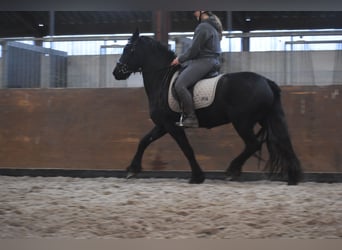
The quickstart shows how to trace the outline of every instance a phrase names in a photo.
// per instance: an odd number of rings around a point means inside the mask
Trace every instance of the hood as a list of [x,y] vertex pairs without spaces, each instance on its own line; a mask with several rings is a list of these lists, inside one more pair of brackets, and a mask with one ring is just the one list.
[[207,19],[203,21],[206,22],[207,22],[215,28],[218,32],[221,38],[222,34],[222,26],[220,21],[213,15],[212,15]]

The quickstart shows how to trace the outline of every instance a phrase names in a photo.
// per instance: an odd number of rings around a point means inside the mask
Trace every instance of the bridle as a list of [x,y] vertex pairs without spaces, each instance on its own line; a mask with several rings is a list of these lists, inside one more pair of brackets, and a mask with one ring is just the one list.
[[129,69],[127,64],[125,63],[120,62],[120,61],[121,60],[117,61],[117,65],[119,66],[119,70],[118,71],[123,74],[129,74],[138,72],[142,72],[142,68],[140,66],[137,70],[133,70]]
[[[138,72],[142,72],[142,68],[140,66],[139,68],[135,70],[129,69],[127,63],[125,63],[121,62],[121,57],[117,62],[118,67],[119,65],[119,69],[118,71],[123,74],[129,74]],[[126,47],[131,46],[130,51],[130,53],[132,53],[136,50],[135,49],[137,42],[135,41],[132,43],[128,43],[126,46]]]
[[[122,62],[120,57],[120,59],[117,62],[118,67],[119,65],[119,69],[118,71],[123,74],[128,74],[140,72],[138,73],[145,73],[158,72],[163,70],[167,70],[166,77],[169,73],[171,68],[173,68],[173,66],[169,65],[160,68],[156,70],[150,71],[143,70],[143,68],[141,67],[136,68],[138,69],[130,69],[127,63]],[[127,44],[127,46],[131,46],[130,51],[128,52],[132,53],[135,51],[137,43],[137,41],[135,41],[132,43]]]

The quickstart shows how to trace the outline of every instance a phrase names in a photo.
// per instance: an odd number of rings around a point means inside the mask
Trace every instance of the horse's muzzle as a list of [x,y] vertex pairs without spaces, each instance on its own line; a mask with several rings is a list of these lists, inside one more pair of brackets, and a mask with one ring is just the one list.
[[113,76],[114,76],[116,80],[125,80],[129,77],[132,72],[128,70],[127,66],[126,65],[119,62],[116,65],[116,66],[113,71]]

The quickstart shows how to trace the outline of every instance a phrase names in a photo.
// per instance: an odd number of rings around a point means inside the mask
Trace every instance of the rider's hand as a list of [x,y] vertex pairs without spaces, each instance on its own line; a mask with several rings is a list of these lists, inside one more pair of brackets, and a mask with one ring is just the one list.
[[171,63],[171,66],[174,66],[179,64],[180,63],[177,56]]

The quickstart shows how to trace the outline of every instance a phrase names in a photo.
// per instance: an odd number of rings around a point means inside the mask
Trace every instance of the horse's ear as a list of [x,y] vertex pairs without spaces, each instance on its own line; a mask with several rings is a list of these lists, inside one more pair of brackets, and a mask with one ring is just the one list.
[[131,38],[131,42],[134,42],[137,38],[138,40],[139,34],[139,30],[137,27]]

